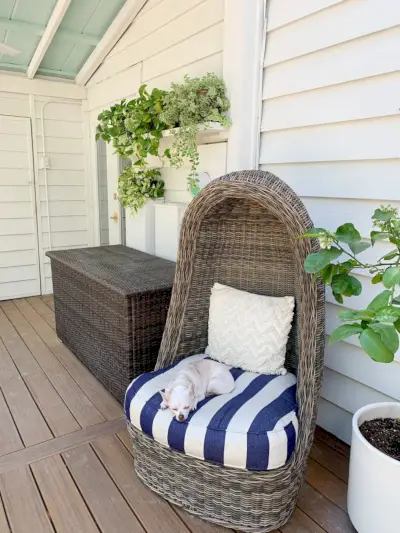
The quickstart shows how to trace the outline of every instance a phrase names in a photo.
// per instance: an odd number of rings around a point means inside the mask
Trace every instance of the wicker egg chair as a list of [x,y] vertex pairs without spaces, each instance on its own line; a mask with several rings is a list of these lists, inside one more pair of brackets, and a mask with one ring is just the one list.
[[299,490],[304,480],[308,457],[313,438],[322,377],[324,344],[324,286],[303,272],[303,262],[308,253],[318,249],[317,241],[295,238],[312,226],[308,213],[299,198],[285,183],[271,173],[259,171],[242,171],[229,174],[211,182],[190,204],[183,220],[175,279],[170,307],[156,368],[163,368],[186,356],[204,352],[207,345],[208,315],[211,288],[216,281],[249,292],[274,296],[294,295],[296,303],[294,320],[287,348],[286,367],[297,376],[297,391],[299,430],[295,450],[289,462],[279,469],[259,472],[224,467],[194,458],[159,444],[127,422],[133,441],[136,472],[145,484],[171,502],[202,518],[227,527],[245,531],[272,531],[286,523],[294,511]]

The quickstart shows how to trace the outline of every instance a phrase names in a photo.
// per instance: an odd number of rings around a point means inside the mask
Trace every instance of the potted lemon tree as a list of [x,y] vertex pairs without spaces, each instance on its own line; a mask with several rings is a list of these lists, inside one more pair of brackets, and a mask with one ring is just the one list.
[[[382,290],[365,309],[358,310],[346,309],[338,314],[343,323],[332,332],[329,343],[340,341],[353,336],[357,337],[362,348],[368,356],[378,363],[388,364],[392,362],[399,347],[400,317],[400,220],[397,209],[387,205],[375,210],[372,219],[374,228],[368,241],[362,239],[358,230],[350,223],[343,224],[333,232],[322,228],[313,228],[300,237],[307,238],[319,238],[321,250],[308,256],[304,265],[305,271],[323,279],[325,284],[330,286],[334,297],[338,303],[343,303],[345,297],[358,296],[362,291],[362,283],[353,275],[356,270],[366,270],[371,276],[371,283],[382,286]],[[389,402],[363,406],[353,417],[348,499],[348,509],[350,517],[358,533],[394,533],[398,527],[397,499],[400,486],[400,402]],[[391,242],[394,248],[371,264],[362,260],[362,253],[380,240]]]

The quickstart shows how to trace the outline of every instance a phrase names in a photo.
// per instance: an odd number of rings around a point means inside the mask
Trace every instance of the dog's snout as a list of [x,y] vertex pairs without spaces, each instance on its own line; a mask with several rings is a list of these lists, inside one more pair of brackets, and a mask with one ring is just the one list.
[[180,421],[184,421],[185,418],[183,414],[179,414],[178,416],[178,420]]

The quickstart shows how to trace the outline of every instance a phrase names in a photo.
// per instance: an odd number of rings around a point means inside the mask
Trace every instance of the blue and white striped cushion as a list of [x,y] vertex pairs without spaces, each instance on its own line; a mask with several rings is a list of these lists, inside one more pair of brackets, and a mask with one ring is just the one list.
[[276,376],[253,373],[234,368],[230,370],[235,380],[235,390],[229,394],[209,397],[199,403],[197,411],[191,413],[186,422],[177,422],[169,410],[160,410],[161,395],[159,391],[164,389],[171,378],[171,371],[175,372],[180,365],[207,357],[203,354],[190,357],[171,367],[142,375],[135,379],[127,389],[125,404],[126,416],[134,426],[159,443],[199,459],[206,460],[230,467],[251,470],[268,470],[280,467],[288,462],[294,449],[298,430],[296,394],[296,379],[294,375]]

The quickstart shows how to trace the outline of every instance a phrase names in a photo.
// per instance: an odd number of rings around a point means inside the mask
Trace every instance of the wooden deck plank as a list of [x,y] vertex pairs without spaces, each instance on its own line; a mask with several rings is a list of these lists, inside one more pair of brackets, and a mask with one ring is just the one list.
[[34,297],[30,297],[26,299],[30,304],[42,317],[54,331],[56,326],[55,323],[54,313],[50,307],[45,304],[43,300],[40,297],[36,296]]
[[11,301],[1,305],[3,310],[53,385],[59,395],[69,410],[64,409],[64,414],[65,418],[62,423],[67,427],[63,428],[64,434],[78,429],[78,424],[82,427],[87,427],[101,422],[105,420],[101,414],[74,380],[64,367],[57,359],[45,343],[34,330],[20,310],[25,308],[25,305],[29,306],[28,302],[22,301],[14,305]]
[[323,494],[316,490],[308,484],[305,484],[301,490],[298,505],[300,509],[317,523],[328,533],[356,533],[347,514],[329,500],[325,498]]
[[41,298],[44,303],[54,312],[54,299],[53,295],[42,295]]
[[296,509],[290,521],[286,525],[281,528],[281,533],[326,533],[318,524],[316,524],[313,520],[303,513],[300,509],[296,508]]
[[53,533],[54,531],[43,503],[28,466],[5,473],[0,476],[0,490],[10,525],[13,533],[27,533],[28,531],[44,533]]
[[101,531],[105,532],[122,533],[130,532],[135,533],[145,533],[143,528],[102,465],[90,446],[86,444],[64,453],[63,457],[74,480]]
[[173,505],[173,508],[178,515],[191,531],[198,533],[234,533],[232,529],[228,529],[224,527],[205,521],[201,520],[197,517],[187,512],[181,508]]
[[350,456],[350,446],[343,442],[338,439],[320,427],[317,426],[315,430],[315,435],[316,439],[324,442],[337,451],[348,457]]
[[57,337],[56,333],[30,305],[26,300],[22,300],[17,304],[20,310],[33,328],[46,344],[58,360],[66,369],[100,412],[107,420],[120,417],[122,413],[122,407],[116,400],[78,359]]
[[[14,421],[24,442],[25,446],[28,446],[42,442],[52,437],[52,435],[42,415],[23,380],[5,346],[0,338],[0,387],[7,403]],[[2,439],[0,439],[0,454],[9,452],[2,451]]]
[[32,465],[32,471],[51,517],[57,533],[98,533],[99,530],[89,512],[84,501],[81,496],[65,466],[60,456],[54,456],[36,463]]
[[117,436],[121,441],[130,453],[132,453],[132,441],[130,436],[127,430],[125,429],[119,432],[118,432]]
[[23,444],[17,430],[3,395],[0,390],[0,455],[4,455],[23,448]]
[[10,531],[7,520],[4,508],[1,500],[1,495],[0,497],[0,533],[10,533]]
[[317,440],[315,440],[311,450],[310,457],[342,480],[347,483],[349,468],[349,460],[343,455],[324,442]]
[[65,435],[50,440],[9,454],[0,458],[0,474],[22,466],[25,466],[53,455],[59,454],[75,447],[81,444],[89,442],[101,436],[115,433],[121,430],[125,425],[125,420],[121,418],[108,421]]
[[[4,313],[0,308],[0,335],[10,355],[40,410],[54,434],[63,434],[64,422],[71,415],[69,411],[46,375],[41,368]],[[50,430],[47,438],[51,438]]]
[[307,482],[344,511],[347,511],[347,484],[341,480],[322,466],[311,459],[309,459],[307,471]]
[[188,533],[188,529],[178,517],[166,501],[150,490],[139,480],[134,471],[133,466],[133,460],[131,455],[120,441],[114,436],[111,435],[92,442],[92,447],[116,484],[148,533],[155,533],[161,531],[164,533]]

